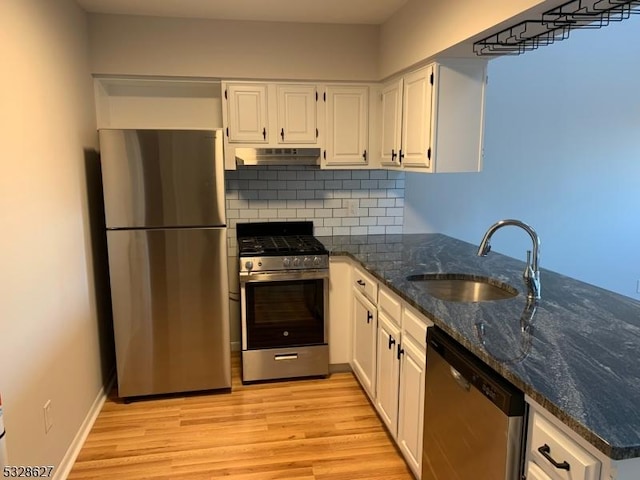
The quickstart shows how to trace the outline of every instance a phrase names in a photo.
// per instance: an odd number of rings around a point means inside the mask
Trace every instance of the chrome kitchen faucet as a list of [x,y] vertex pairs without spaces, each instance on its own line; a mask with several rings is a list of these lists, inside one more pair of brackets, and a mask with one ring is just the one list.
[[541,298],[541,290],[539,266],[539,259],[540,239],[536,232],[532,227],[521,221],[513,219],[505,219],[497,222],[490,227],[485,234],[480,244],[477,254],[479,256],[486,256],[491,249],[490,241],[493,234],[499,229],[505,226],[511,225],[519,227],[526,231],[531,237],[533,244],[533,256],[531,250],[527,250],[527,264],[523,273],[523,277],[528,289],[528,298],[531,300]]

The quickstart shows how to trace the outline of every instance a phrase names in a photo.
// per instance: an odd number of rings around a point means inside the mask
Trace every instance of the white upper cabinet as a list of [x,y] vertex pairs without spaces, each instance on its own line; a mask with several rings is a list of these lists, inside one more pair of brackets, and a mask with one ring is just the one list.
[[406,167],[412,167],[429,168],[430,155],[429,151],[431,144],[433,66],[431,65],[406,75],[403,82],[402,135],[401,149],[399,154],[401,163]]
[[278,143],[286,144],[307,143],[311,144],[315,143],[318,137],[317,118],[317,103],[318,97],[317,90],[315,85],[277,85],[278,131]]
[[221,82],[225,100],[223,111],[223,123],[225,127],[227,142],[236,146],[240,145],[266,147],[276,147],[285,145],[289,147],[309,147],[318,143],[319,133],[318,100],[317,85],[309,83],[298,83],[284,84],[264,82],[233,82]]
[[406,75],[385,85],[382,90],[381,101],[381,135],[382,141],[381,160],[382,166],[395,167],[411,167],[428,168],[429,163],[428,152],[430,145],[432,102],[432,78],[433,66],[431,65]]
[[368,151],[369,129],[369,87],[353,85],[327,85],[324,95],[326,114],[326,147],[323,157],[323,164],[328,167],[335,166],[360,166],[367,165],[370,155]]
[[406,74],[383,85],[380,98],[379,115],[381,144],[379,153],[381,166],[433,173],[452,172],[473,172],[481,170],[483,129],[484,95],[486,80],[486,60],[448,60],[431,64]]
[[238,143],[256,143],[265,144],[269,142],[268,117],[267,84],[235,84],[231,83],[226,85],[225,95],[227,102],[227,122],[226,133],[229,142]]
[[388,166],[399,166],[399,151],[401,143],[402,105],[403,79],[397,79],[383,86],[381,94],[380,120],[381,132],[381,164]]

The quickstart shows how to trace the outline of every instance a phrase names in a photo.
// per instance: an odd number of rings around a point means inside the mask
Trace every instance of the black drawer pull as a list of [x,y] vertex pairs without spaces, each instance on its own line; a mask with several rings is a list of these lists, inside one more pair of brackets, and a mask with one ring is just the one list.
[[358,279],[356,283],[361,286],[365,286],[367,284],[362,280],[360,279],[359,281]]
[[391,336],[389,336],[388,345],[388,349],[391,349],[394,344],[396,343],[395,339]]
[[367,311],[367,323],[369,324],[373,318],[373,316],[371,312]]
[[545,444],[537,449],[555,468],[570,471],[570,465],[567,461],[558,462],[550,456],[550,447],[546,444]]

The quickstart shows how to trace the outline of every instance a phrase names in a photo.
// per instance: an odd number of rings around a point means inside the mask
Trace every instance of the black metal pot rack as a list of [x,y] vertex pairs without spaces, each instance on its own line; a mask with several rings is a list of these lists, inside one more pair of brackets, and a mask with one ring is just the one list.
[[633,14],[640,14],[640,0],[572,0],[542,14],[541,20],[526,20],[474,43],[473,50],[479,56],[518,55],[567,38],[572,30],[589,28],[594,29],[601,28],[613,22],[621,21],[628,18]]

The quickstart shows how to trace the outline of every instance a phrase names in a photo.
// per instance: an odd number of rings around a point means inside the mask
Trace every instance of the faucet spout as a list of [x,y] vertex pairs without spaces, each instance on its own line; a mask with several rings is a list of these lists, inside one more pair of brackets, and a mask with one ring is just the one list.
[[491,238],[496,231],[505,226],[516,226],[526,231],[531,238],[533,246],[532,251],[527,251],[527,264],[523,273],[523,277],[528,288],[528,299],[541,299],[541,292],[539,264],[540,238],[532,227],[522,221],[513,219],[505,219],[497,222],[488,228],[479,246],[477,256],[485,256],[491,251]]

